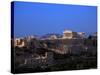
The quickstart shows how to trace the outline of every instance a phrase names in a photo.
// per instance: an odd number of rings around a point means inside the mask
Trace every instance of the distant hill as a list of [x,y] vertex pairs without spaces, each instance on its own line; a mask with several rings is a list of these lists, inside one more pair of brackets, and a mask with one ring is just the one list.
[[57,36],[57,38],[61,38],[63,36],[61,34],[53,33],[48,34],[50,33],[46,34],[40,37],[40,39],[45,39],[49,38],[53,35]]

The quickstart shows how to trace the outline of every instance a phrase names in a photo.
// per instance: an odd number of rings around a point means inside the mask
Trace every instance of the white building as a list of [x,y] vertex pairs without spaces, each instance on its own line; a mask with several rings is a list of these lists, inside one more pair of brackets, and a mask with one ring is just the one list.
[[72,37],[72,31],[66,30],[63,32],[63,37],[61,38],[67,38],[71,39]]
[[55,35],[51,35],[49,39],[57,39],[57,36]]
[[83,32],[74,32],[70,30],[65,30],[63,33],[63,37],[61,38],[66,39],[70,39],[75,38],[73,39],[78,38],[84,38],[85,37],[85,33]]
[[24,47],[25,45],[24,39],[22,38],[15,38],[14,41],[14,47],[17,47],[15,46],[20,47]]
[[83,32],[78,32],[79,37],[81,38],[85,38],[85,33]]
[[67,39],[78,38],[78,36],[77,32],[74,32],[70,30],[65,30],[63,33],[63,39]]

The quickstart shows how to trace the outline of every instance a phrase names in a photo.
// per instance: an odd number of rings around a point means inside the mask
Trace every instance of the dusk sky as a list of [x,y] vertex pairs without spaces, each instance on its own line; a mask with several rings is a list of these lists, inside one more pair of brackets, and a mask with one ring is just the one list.
[[75,5],[59,4],[53,4],[41,3],[25,2],[14,2],[14,33],[15,37],[20,37],[28,35],[41,35],[39,36],[49,33],[57,33],[62,34],[65,29],[66,29],[78,32],[85,32],[87,34],[94,33],[92,32],[97,32],[97,7],[95,6],[85,6]]

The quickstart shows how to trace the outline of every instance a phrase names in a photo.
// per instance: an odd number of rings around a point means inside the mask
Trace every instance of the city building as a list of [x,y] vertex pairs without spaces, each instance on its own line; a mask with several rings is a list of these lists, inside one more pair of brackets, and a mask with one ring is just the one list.
[[77,39],[82,38],[80,39],[85,38],[85,33],[83,32],[74,32],[70,30],[65,30],[63,33],[63,37],[61,38],[66,39],[74,39],[79,38]]
[[57,39],[57,36],[55,35],[51,35],[49,39],[53,39],[51,40],[56,39]]
[[[35,68],[39,67],[44,68],[50,66],[54,65],[53,64],[54,59],[53,58],[53,53],[51,52],[45,52],[45,54],[46,55],[42,56],[38,54],[35,54],[35,52],[32,56],[32,57],[27,58],[23,57],[25,58],[19,58],[15,61],[18,62],[22,65],[25,66],[26,66],[30,68]],[[22,61],[23,60],[25,61]],[[20,65],[19,64],[19,66],[20,66]],[[32,67],[32,65],[33,65],[33,66]]]
[[92,34],[91,37],[92,39],[97,40],[97,32],[96,32]]
[[24,39],[22,38],[15,38],[14,41],[14,47],[17,47],[15,46],[20,47],[24,47],[25,45]]
[[85,33],[83,32],[78,32],[79,37],[81,38],[85,38]]

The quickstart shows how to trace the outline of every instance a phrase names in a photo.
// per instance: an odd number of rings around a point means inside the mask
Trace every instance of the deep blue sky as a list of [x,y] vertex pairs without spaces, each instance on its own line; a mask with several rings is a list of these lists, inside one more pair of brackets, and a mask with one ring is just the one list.
[[60,34],[66,29],[79,32],[77,31],[88,33],[86,34],[92,33],[97,31],[97,7],[95,6],[86,6],[74,5],[54,4],[40,3],[26,2],[14,2],[14,31],[15,37],[21,37],[27,35],[42,35],[48,33],[60,33]]

